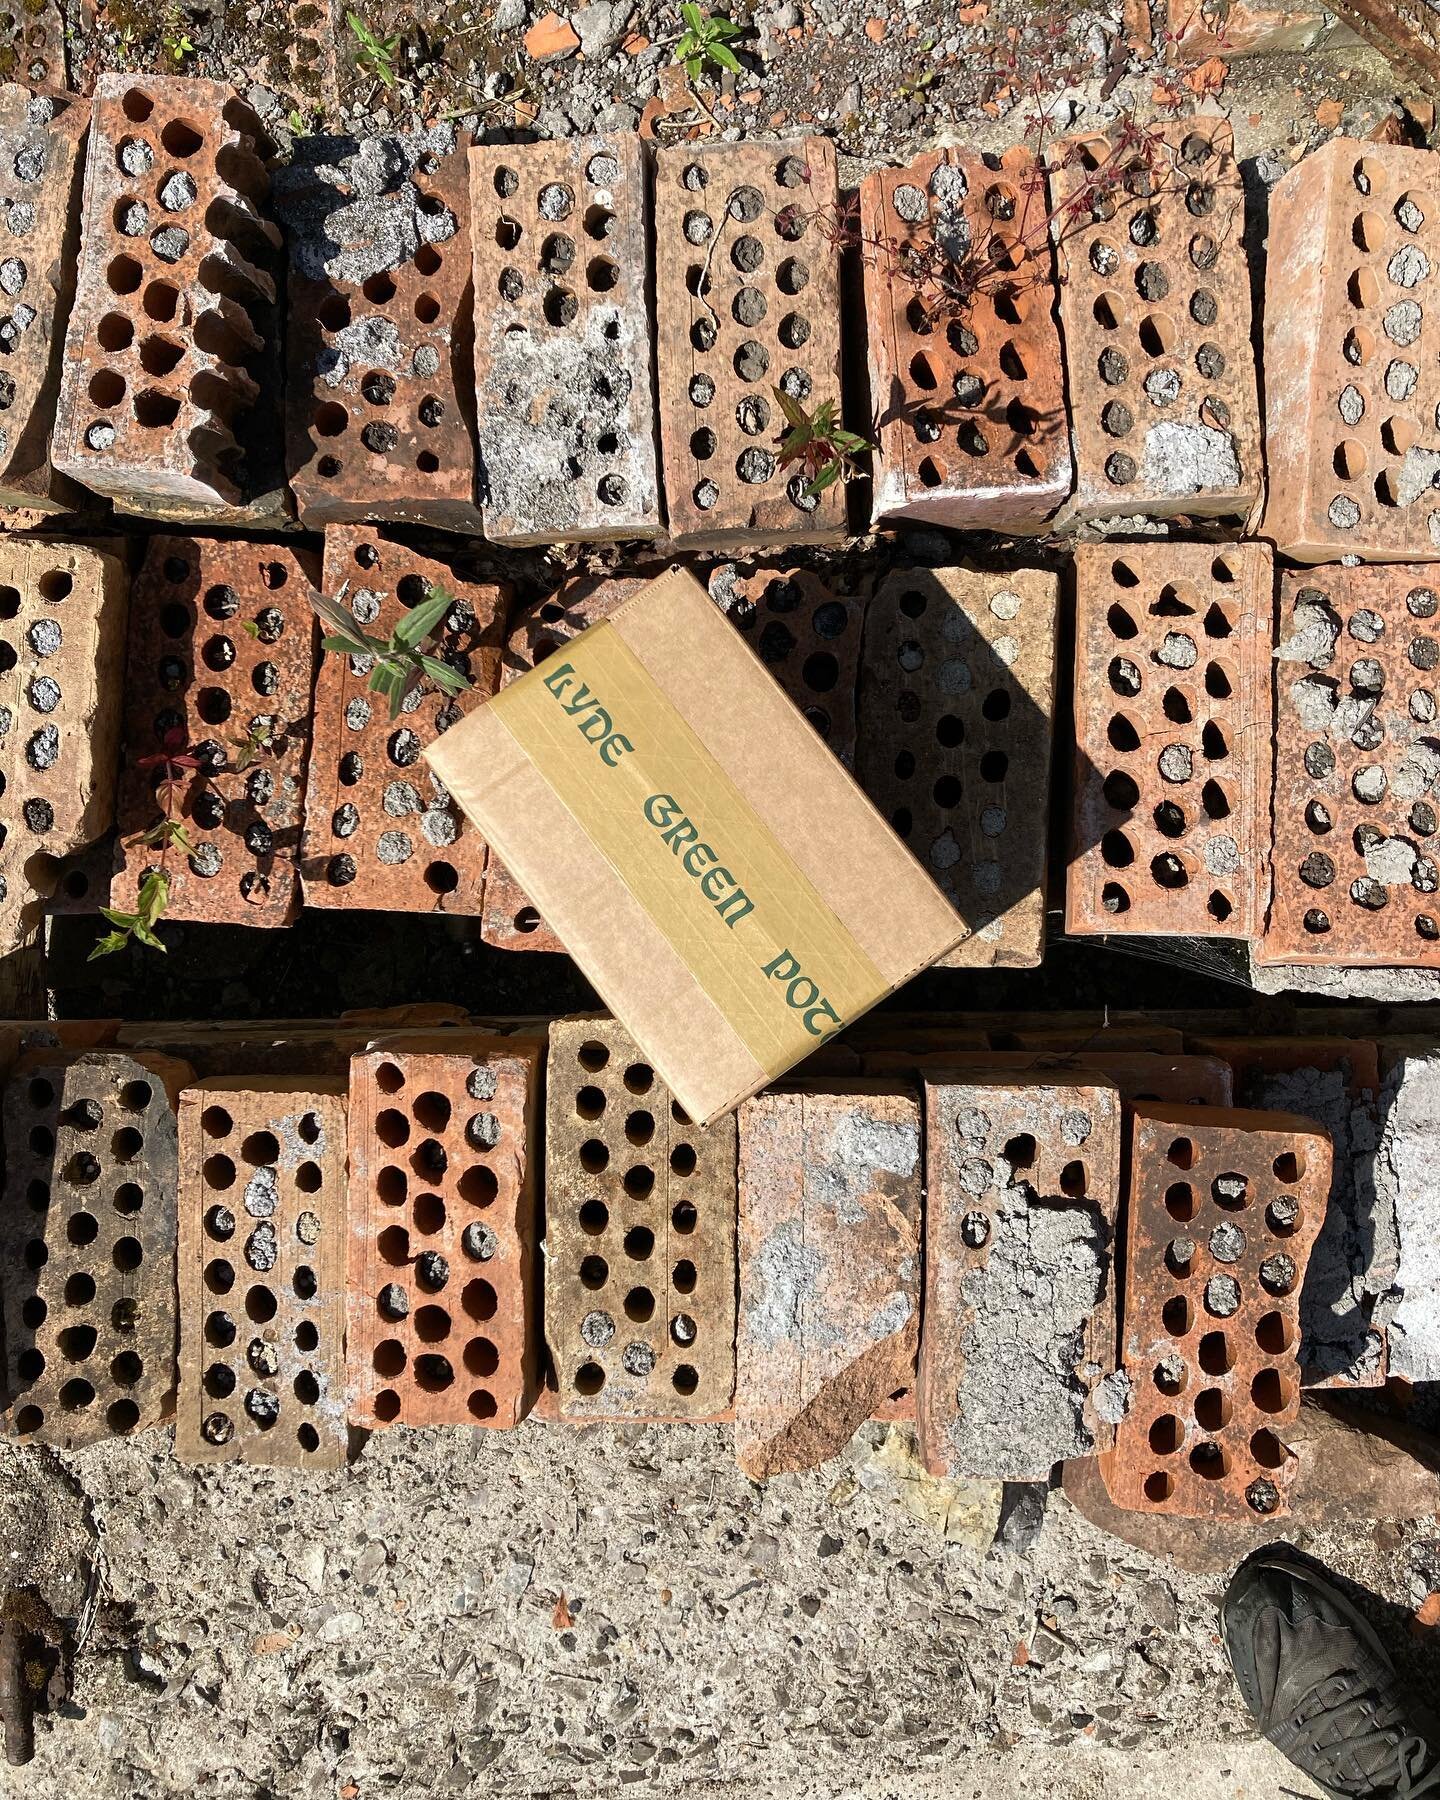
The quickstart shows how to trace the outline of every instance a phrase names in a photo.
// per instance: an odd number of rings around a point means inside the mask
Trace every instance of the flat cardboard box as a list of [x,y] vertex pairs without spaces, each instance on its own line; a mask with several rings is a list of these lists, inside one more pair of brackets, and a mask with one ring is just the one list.
[[965,923],[692,576],[674,568],[455,725],[425,751],[436,773],[514,875],[693,1120],[702,1124],[733,1108],[966,937]]

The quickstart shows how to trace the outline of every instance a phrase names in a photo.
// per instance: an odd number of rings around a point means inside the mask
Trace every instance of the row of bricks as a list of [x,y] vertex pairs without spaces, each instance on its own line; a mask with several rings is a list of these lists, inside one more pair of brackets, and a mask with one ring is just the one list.
[[[1044,167],[1021,146],[999,157],[948,148],[864,179],[851,217],[828,139],[672,146],[655,152],[652,183],[640,140],[622,135],[470,149],[450,127],[384,140],[303,139],[291,164],[267,175],[260,124],[229,87],[201,81],[104,76],[88,109],[15,89],[0,116],[0,194],[16,247],[0,282],[15,304],[0,330],[12,350],[0,462],[0,499],[62,510],[90,491],[162,520],[252,523],[287,513],[286,476],[302,523],[412,520],[516,544],[665,536],[677,546],[839,541],[848,531],[843,481],[817,492],[804,465],[781,455],[786,406],[842,408],[842,246],[852,244],[863,269],[869,410],[876,438],[873,522],[920,519],[955,528],[1034,530],[1052,517],[1249,516],[1262,494],[1262,447],[1239,176],[1228,123],[1205,117],[1116,138],[1067,140]],[[1440,551],[1430,430],[1437,398],[1422,335],[1434,220],[1428,152],[1335,141],[1297,165],[1272,195],[1265,366],[1268,534],[1295,557],[1434,558]],[[282,234],[289,238],[284,444],[262,394],[279,392]],[[78,208],[80,251],[72,301],[68,278]]]
[[[756,1478],[824,1461],[868,1418],[914,1401],[923,1453],[935,1472],[1033,1479],[1066,1458],[1095,1453],[1120,1504],[1190,1514],[1282,1510],[1292,1463],[1278,1432],[1298,1409],[1301,1288],[1308,1254],[1331,1206],[1331,1140],[1323,1127],[1285,1113],[1234,1111],[1230,1068],[1221,1058],[1112,1051],[1010,1070],[952,1040],[942,1049],[869,1052],[862,1076],[776,1088],[704,1131],[691,1126],[619,1025],[591,1017],[552,1025],[545,1076],[544,1319],[556,1387],[546,1409],[564,1419],[734,1419],[738,1460]],[[5,1309],[13,1433],[69,1446],[155,1424],[170,1411],[178,1288],[177,1451],[186,1458],[333,1465],[345,1459],[350,1424],[517,1424],[540,1395],[540,1042],[457,1031],[380,1038],[336,1078],[215,1077],[157,1049],[26,1055],[6,1087]],[[1128,1243],[1122,1373],[1117,1373],[1113,1247],[1123,1226]],[[1314,1053],[1293,1043],[1270,1052],[1270,1068]],[[1017,1356],[1033,1372],[1023,1395],[1013,1392]]]
[[[0,867],[8,941],[31,929],[41,901],[92,908],[106,897],[62,861],[109,825],[121,728],[127,753],[116,808],[121,844],[114,902],[128,909],[156,852],[136,838],[155,822],[167,745],[199,759],[181,786],[194,852],[173,860],[170,917],[283,925],[305,904],[480,915],[484,938],[502,948],[560,950],[557,938],[430,773],[421,753],[451,722],[637,591],[639,577],[580,578],[507,620],[508,592],[459,560],[442,563],[357,526],[330,528],[323,560],[281,544],[155,536],[130,592],[127,673],[124,565],[107,550],[27,539],[0,544],[0,756],[6,781]],[[1440,827],[1440,759],[1432,747],[1440,597],[1416,564],[1274,572],[1268,546],[1173,543],[1075,547],[1074,780],[1065,921],[1069,932],[1246,938],[1261,961],[1440,967],[1440,873],[1430,845]],[[802,569],[716,566],[710,591],[973,929],[947,966],[1035,966],[1043,955],[1051,752],[1062,614],[1059,578],[1040,569],[912,568],[826,579]],[[318,583],[382,637],[435,584],[455,595],[440,649],[474,684],[455,699],[423,687],[392,720],[352,658],[319,655],[310,597]]]

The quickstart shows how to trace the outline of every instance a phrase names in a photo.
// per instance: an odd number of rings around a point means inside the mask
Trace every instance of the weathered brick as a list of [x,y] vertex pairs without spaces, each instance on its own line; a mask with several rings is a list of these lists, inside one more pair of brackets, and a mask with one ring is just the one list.
[[73,297],[78,237],[77,209],[89,116],[86,106],[32,94],[8,84],[0,88],[0,205],[5,225],[0,281],[5,316],[0,319],[0,348],[6,356],[0,379],[0,506],[58,512],[76,507],[84,493],[51,466],[50,437],[59,386],[65,330]]
[[1276,1428],[1295,1418],[1300,1404],[1296,1345],[1299,1298],[1310,1250],[1323,1218],[1332,1173],[1328,1135],[1296,1115],[1154,1105],[1131,1111],[1122,1355],[1131,1402],[1101,1469],[1111,1498],[1124,1508],[1194,1517],[1283,1513],[1295,1465]]
[[1260,429],[1251,330],[1250,287],[1243,242],[1243,193],[1228,120],[1197,117],[1147,129],[1133,151],[1107,138],[1075,139],[1056,150],[1050,196],[1057,215],[1061,323],[1073,419],[1076,489],[1066,516],[1246,515],[1260,494]]
[[1440,752],[1434,747],[1440,638],[1440,586],[1423,567],[1348,568],[1336,567],[1281,576],[1275,675],[1275,755],[1269,913],[1263,941],[1254,950],[1257,962],[1440,967],[1440,871],[1435,850]]
[[178,1235],[179,1371],[175,1442],[177,1456],[188,1462],[240,1461],[282,1467],[340,1467],[348,1446],[344,1338],[346,1303],[346,1081],[242,1078],[187,1087],[179,1109],[180,1183]]
[[856,703],[863,625],[867,601],[862,583],[822,577],[809,569],[786,567],[739,569],[734,565],[719,565],[710,575],[709,592],[755,649],[769,671],[847,768],[853,766],[856,747]]
[[[97,81],[85,182],[81,259],[66,340],[52,451],[54,466],[126,510],[174,520],[244,521],[277,473],[280,430],[276,268],[280,231],[261,212],[267,189],[259,121],[231,87],[216,82],[104,74]],[[272,399],[256,405],[263,387]]]
[[348,1343],[352,1419],[365,1424],[514,1426],[527,1414],[538,1390],[539,1314],[537,1175],[542,1048],[535,1041],[456,1033],[386,1039],[352,1061],[350,1084],[350,1243]]
[[849,1084],[827,1090],[809,1082],[791,1089],[772,1089],[743,1103],[739,1115],[739,1308],[736,1338],[736,1458],[753,1479],[815,1466],[841,1451],[861,1423],[914,1383],[920,1307],[921,1119],[916,1094],[872,1084]]
[[39,925],[42,900],[54,892],[60,877],[59,859],[102,836],[113,820],[128,588],[124,566],[117,557],[81,546],[0,537],[0,827],[0,949],[11,950]]
[[1303,159],[1271,190],[1264,327],[1268,493],[1263,528],[1279,550],[1300,561],[1432,559],[1440,555],[1440,507],[1433,490],[1440,454],[1433,446],[1440,377],[1429,318],[1440,216],[1431,197],[1432,162],[1429,152],[1337,138]]
[[1115,1280],[1111,1264],[1120,1190],[1120,1100],[1114,1088],[1097,1082],[1061,1083],[1049,1078],[937,1078],[924,1082],[927,1192],[924,1317],[916,1391],[920,1452],[933,1473],[1021,1480],[1045,1479],[1055,1462],[1106,1447],[1117,1408],[1112,1377],[1116,1358]]
[[777,452],[785,423],[772,389],[777,387],[809,412],[825,402],[842,403],[838,248],[821,215],[836,212],[836,150],[828,139],[813,137],[786,143],[681,144],[658,150],[655,165],[656,327],[662,446],[670,537],[689,549],[749,541],[830,542],[846,535],[845,482],[837,481],[816,497],[803,470],[780,467]]
[[362,520],[408,521],[455,531],[479,531],[473,435],[471,253],[466,145],[450,124],[417,135],[369,139],[322,137],[301,139],[297,156],[274,177],[274,208],[289,240],[286,421],[288,479],[306,527]]
[[155,1425],[170,1413],[175,1384],[176,1319],[174,1268],[177,1174],[175,1105],[191,1070],[184,1064],[152,1053],[93,1052],[70,1056],[40,1049],[21,1060],[5,1089],[6,1193],[0,1220],[0,1290],[3,1294],[10,1396],[8,1430],[17,1435],[68,1449]]
[[1127,933],[1251,937],[1261,921],[1264,853],[1263,788],[1267,763],[1269,703],[1266,668],[1271,598],[1271,558],[1268,546],[1183,544],[1076,545],[1075,793],[1065,923],[1071,933]]
[[140,766],[175,744],[199,760],[199,769],[179,771],[181,816],[197,848],[190,854],[172,849],[165,864],[171,880],[167,917],[275,926],[290,923],[300,901],[296,876],[317,651],[316,617],[310,601],[318,571],[311,552],[253,541],[152,536],[133,590],[125,707],[125,759],[117,804],[121,859],[112,889],[116,907],[133,908],[144,873],[159,863],[159,851],[136,840],[163,815],[156,791],[165,773],[163,765]]
[[284,25],[277,20],[274,28],[263,35],[263,57],[259,72],[266,85],[279,95],[286,109],[338,118],[342,114],[338,82],[337,40],[339,28],[334,0],[284,0]]
[[547,1334],[564,1418],[695,1419],[727,1414],[735,1376],[736,1122],[730,1114],[702,1130],[691,1124],[625,1030],[612,1019],[598,1017],[557,1020],[551,1027],[547,1068],[545,1309]]
[[57,0],[14,0],[0,24],[4,29],[0,36],[0,73],[34,90],[52,94],[65,92],[69,84],[65,40],[65,15]]
[[469,153],[474,247],[476,409],[479,439],[479,487],[488,539],[517,544],[656,536],[661,524],[654,425],[654,386],[647,300],[649,215],[642,147],[632,135],[597,136],[476,148]]
[[446,616],[439,653],[471,678],[472,687],[451,697],[426,680],[413,690],[394,719],[386,700],[368,689],[369,669],[358,673],[347,655],[323,654],[315,690],[315,739],[310,761],[301,867],[307,905],[474,915],[481,910],[486,842],[434,777],[421,753],[441,733],[493,693],[498,685],[508,588],[464,578],[460,566],[422,556],[360,528],[334,528],[326,536],[324,585],[373,637],[387,638],[409,607],[424,599],[432,585],[454,595],[458,605]]
[[871,406],[877,420],[872,522],[912,518],[955,529],[1036,529],[1069,493],[1073,472],[1058,328],[1053,251],[1043,224],[1048,211],[1045,177],[1028,147],[1015,146],[1000,158],[957,147],[928,151],[904,167],[874,171],[860,182],[859,205]]
[[941,967],[1036,966],[1041,960],[1044,936],[1046,848],[1058,605],[1056,576],[1040,570],[987,571],[959,564],[949,569],[901,569],[888,575],[871,598],[867,615],[857,774],[859,781],[971,927],[973,935],[941,961]]

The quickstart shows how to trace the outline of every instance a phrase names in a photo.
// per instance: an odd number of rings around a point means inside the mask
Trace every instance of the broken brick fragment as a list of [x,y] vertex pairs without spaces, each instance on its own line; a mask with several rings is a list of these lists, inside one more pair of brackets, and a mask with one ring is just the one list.
[[878,422],[872,512],[874,524],[909,518],[955,529],[1028,530],[1043,524],[1069,493],[1073,471],[1058,327],[1053,250],[1043,223],[1048,211],[1045,177],[1030,149],[1017,145],[997,160],[960,147],[928,151],[904,167],[879,170],[861,180],[859,205],[871,405]]
[[550,1029],[547,1065],[545,1326],[565,1419],[703,1419],[729,1414],[735,1379],[736,1120],[729,1114],[702,1129],[692,1124],[622,1026],[604,1016],[555,1020]]
[[117,869],[112,891],[115,907],[133,912],[145,874],[160,864],[160,846],[141,840],[164,816],[159,792],[169,770],[180,798],[177,810],[194,848],[172,845],[165,862],[170,884],[166,917],[269,926],[290,924],[299,904],[297,870],[317,649],[316,616],[310,599],[319,570],[312,552],[251,540],[152,536],[133,587],[125,704],[125,759],[117,802]]
[[1285,1512],[1296,1466],[1280,1430],[1299,1410],[1298,1313],[1309,1255],[1325,1214],[1331,1179],[1331,1145],[1324,1130],[1295,1115],[1149,1104],[1131,1110],[1122,1355],[1131,1404],[1100,1467],[1109,1495],[1120,1507],[1192,1517],[1275,1515]]
[[948,1077],[939,1073],[924,1082],[927,1187],[924,1314],[917,1386],[917,1418],[921,1456],[934,1474],[1026,1481],[1047,1478],[1053,1463],[1104,1448],[1125,1400],[1116,1378],[1115,1281],[1112,1260],[1119,1201],[1121,1106],[1115,1089],[1096,1081],[1062,1082],[1046,1077]]
[[332,527],[325,537],[324,589],[370,636],[387,640],[406,610],[440,588],[456,600],[436,634],[432,653],[470,678],[471,686],[452,697],[426,678],[409,693],[395,718],[385,697],[369,690],[369,663],[335,651],[323,654],[315,687],[314,744],[310,759],[301,865],[307,906],[476,915],[481,910],[486,842],[432,772],[422,753],[437,737],[491,695],[498,683],[508,588],[468,578],[463,565],[426,557],[359,527]]
[[517,1425],[531,1408],[539,1387],[538,1158],[542,1047],[533,1040],[456,1032],[383,1038],[351,1062],[349,1111],[350,1241],[347,1350],[352,1421],[372,1426],[466,1424],[502,1429]]
[[1076,545],[1075,791],[1065,922],[1070,933],[1138,933],[1249,938],[1258,930],[1262,902],[1269,703],[1267,671],[1272,572],[1268,546],[1164,543]]
[[739,1305],[736,1342],[736,1460],[756,1480],[818,1465],[844,1448],[859,1425],[914,1385],[920,1298],[921,1122],[917,1096],[875,1083],[828,1087],[807,1083],[772,1089],[743,1103],[739,1113]]

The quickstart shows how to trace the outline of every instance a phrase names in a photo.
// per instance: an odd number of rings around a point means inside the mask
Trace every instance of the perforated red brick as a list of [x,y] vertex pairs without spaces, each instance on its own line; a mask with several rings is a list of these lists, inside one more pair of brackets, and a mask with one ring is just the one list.
[[50,465],[50,437],[59,386],[64,336],[73,296],[78,234],[77,213],[89,108],[7,85],[0,89],[0,206],[7,230],[0,265],[0,349],[5,358],[0,377],[0,505],[62,512],[80,503],[84,494]]
[[844,1448],[860,1423],[914,1385],[920,1307],[921,1119],[917,1095],[872,1084],[848,1084],[826,1092],[810,1082],[794,1091],[772,1090],[745,1102],[739,1110],[739,1304],[736,1341],[736,1456],[741,1468],[755,1479],[818,1465]]
[[[56,467],[124,508],[182,520],[242,511],[259,467],[246,463],[239,417],[257,407],[264,340],[278,336],[275,316],[277,227],[262,214],[268,180],[257,147],[264,134],[252,110],[225,84],[135,75],[102,75],[97,82],[85,183],[81,256],[56,415],[52,456]],[[261,434],[279,435],[273,391],[254,413]]]
[[1131,1113],[1126,1279],[1122,1339],[1124,1366],[1130,1380],[1130,1407],[1101,1466],[1110,1497],[1123,1508],[1193,1517],[1284,1513],[1295,1464],[1276,1429],[1298,1416],[1297,1314],[1309,1254],[1324,1215],[1332,1170],[1328,1135],[1297,1115],[1142,1105]]
[[1049,208],[1045,179],[1028,147],[1015,146],[1001,157],[954,147],[929,151],[903,167],[875,171],[861,181],[859,207],[871,404],[877,424],[872,516],[875,523],[910,517],[957,529],[1031,529],[1049,517],[1069,492],[1073,473],[1058,327],[1053,252],[1044,224]]
[[1250,937],[1261,919],[1269,702],[1266,676],[1272,577],[1270,549],[1260,545],[1165,544],[1076,545],[1075,793],[1065,923],[1071,933],[1129,933]]
[[861,699],[857,778],[968,923],[973,935],[941,961],[944,967],[1035,966],[1041,961],[1044,933],[1046,851],[1059,584],[1052,574],[1038,570],[987,571],[963,564],[949,569],[899,569],[884,578],[868,605]]
[[1196,116],[1171,125],[1147,125],[1139,142],[1122,149],[1122,139],[1076,139],[1058,148],[1052,160],[1051,199],[1057,215],[1061,323],[1073,420],[1076,486],[1068,515],[1246,515],[1260,492],[1261,460],[1256,374],[1251,344],[1250,284],[1243,242],[1243,191],[1228,120]]
[[154,1053],[93,1052],[72,1056],[37,1050],[21,1061],[6,1085],[4,1106],[6,1160],[5,1205],[0,1214],[0,1289],[3,1293],[10,1400],[7,1425],[14,1435],[68,1449],[155,1425],[169,1414],[175,1386],[176,1315],[174,1269],[177,1169],[175,1106],[189,1066]]
[[475,376],[480,488],[488,539],[514,544],[656,536],[661,525],[654,424],[654,390],[647,297],[649,216],[642,145],[633,135],[596,136],[478,148],[469,153],[475,270]]
[[125,648],[127,577],[119,558],[79,546],[3,537],[0,546],[0,838],[0,947],[11,949],[39,924],[40,901],[55,891],[60,858],[101,836],[112,822]]
[[466,142],[447,124],[415,136],[360,139],[302,138],[297,158],[275,175],[275,212],[289,234],[287,452],[290,484],[306,527],[362,520],[410,521],[456,531],[479,531],[473,434],[471,260]]
[[310,764],[301,866],[307,906],[473,914],[481,911],[486,843],[430,770],[421,753],[437,737],[496,690],[509,588],[463,578],[461,566],[426,557],[359,528],[333,528],[326,536],[324,591],[349,609],[369,635],[386,639],[407,610],[437,586],[455,597],[440,634],[439,656],[471,678],[469,689],[449,697],[427,679],[413,690],[393,719],[387,699],[368,690],[369,668],[344,655],[323,653],[315,691],[315,739]]
[[1435,846],[1440,824],[1435,799],[1440,753],[1436,746],[1440,653],[1440,584],[1425,567],[1336,568],[1282,574],[1275,658],[1275,749],[1269,913],[1256,955],[1260,962],[1440,967],[1440,869]]
[[834,217],[837,197],[835,149],[828,139],[813,137],[786,143],[683,144],[659,149],[655,162],[656,327],[661,429],[670,537],[689,548],[747,541],[818,542],[842,540],[846,531],[845,483],[838,480],[816,497],[807,474],[779,464],[778,449],[785,425],[774,387],[811,412],[827,401],[842,407],[838,249],[822,215]]
[[326,117],[339,118],[341,106],[338,88],[337,17],[333,0],[285,0],[283,23],[277,18],[265,40],[261,70],[264,82],[280,96],[287,109],[314,113],[318,122]]
[[39,91],[62,94],[69,85],[65,44],[65,16],[57,0],[8,0],[0,19],[0,78]]
[[179,1373],[175,1443],[177,1456],[189,1462],[241,1461],[272,1466],[337,1467],[344,1462],[348,1443],[344,1341],[346,1298],[346,1081],[245,1077],[186,1088],[179,1110],[180,1186],[178,1239]]
[[563,1418],[696,1419],[727,1413],[735,1377],[736,1123],[732,1114],[702,1130],[691,1124],[622,1026],[607,1018],[574,1018],[552,1023],[547,1068],[545,1317]]
[[153,536],[133,588],[125,710],[125,760],[117,804],[120,860],[112,890],[116,907],[132,909],[145,871],[159,864],[159,851],[136,838],[163,816],[158,793],[166,766],[144,761],[175,751],[197,758],[199,768],[178,771],[179,812],[196,847],[192,854],[172,848],[165,864],[171,880],[167,917],[277,926],[289,923],[300,901],[296,876],[318,635],[310,597],[318,572],[312,552],[253,541]]
[[1119,1205],[1121,1107],[1115,1088],[1096,1082],[1060,1082],[1051,1077],[937,1077],[924,1083],[926,1134],[925,1300],[917,1385],[917,1425],[921,1455],[934,1473],[1020,1480],[1045,1479],[1054,1463],[1106,1446],[1114,1413],[1103,1384],[1116,1362],[1116,1286],[1111,1261]]
[[540,1339],[537,1206],[541,1049],[538,1043],[457,1032],[442,1037],[389,1039],[352,1061],[350,1083],[350,1248],[347,1352],[353,1420],[366,1424],[514,1426],[527,1414],[537,1393]]
[[1440,552],[1440,503],[1433,488],[1440,466],[1434,424],[1440,387],[1430,300],[1440,224],[1428,152],[1337,138],[1303,159],[1271,190],[1266,275],[1264,354],[1268,491],[1263,528],[1283,553],[1305,562],[1333,561],[1349,554],[1372,560],[1434,559]]

